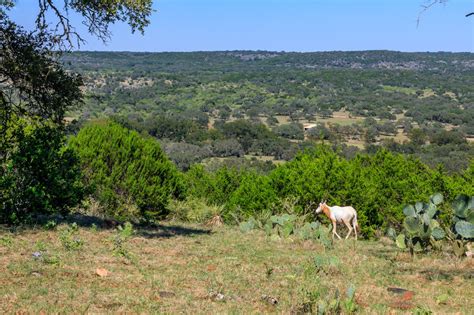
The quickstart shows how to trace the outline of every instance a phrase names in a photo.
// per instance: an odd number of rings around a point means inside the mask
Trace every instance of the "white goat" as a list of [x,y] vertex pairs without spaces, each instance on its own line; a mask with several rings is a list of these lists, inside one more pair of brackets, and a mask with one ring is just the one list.
[[349,230],[349,232],[345,238],[346,240],[354,229],[355,237],[357,241],[357,228],[359,228],[357,220],[357,215],[356,211],[353,207],[349,206],[339,207],[341,206],[333,206],[331,207],[326,204],[326,201],[322,201],[319,205],[315,212],[318,214],[322,212],[331,220],[333,227],[332,234],[333,232],[333,239],[335,234],[340,240],[342,238],[337,234],[336,227],[337,223],[340,222],[345,224]]

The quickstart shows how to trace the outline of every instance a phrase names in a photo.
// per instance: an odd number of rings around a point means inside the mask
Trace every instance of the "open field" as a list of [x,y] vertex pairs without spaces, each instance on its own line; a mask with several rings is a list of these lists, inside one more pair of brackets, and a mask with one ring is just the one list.
[[[67,234],[66,226],[62,225],[57,230],[31,229],[14,233],[4,231],[0,233],[0,313],[38,313],[42,312],[81,313],[131,312],[136,313],[297,313],[316,309],[318,304],[334,300],[336,291],[340,292],[341,312],[347,313],[345,293],[349,286],[355,286],[355,300],[357,312],[374,314],[389,313],[410,313],[414,310],[430,310],[437,314],[468,314],[474,307],[472,296],[474,289],[474,260],[457,260],[452,257],[432,255],[419,257],[412,261],[409,255],[401,252],[388,242],[362,241],[338,241],[333,249],[326,249],[317,243],[295,239],[275,240],[256,230],[245,235],[236,228],[226,227],[211,229],[202,226],[165,223],[154,228],[142,228],[117,248],[117,231],[91,228],[79,228],[75,234]],[[399,295],[387,291],[388,286],[412,290],[414,294]],[[72,243],[79,245],[67,248]]]

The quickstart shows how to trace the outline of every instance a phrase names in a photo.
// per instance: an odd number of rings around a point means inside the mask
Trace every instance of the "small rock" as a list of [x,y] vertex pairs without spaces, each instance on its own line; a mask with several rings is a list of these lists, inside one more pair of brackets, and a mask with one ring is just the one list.
[[42,275],[38,272],[33,272],[30,274],[36,277],[41,277]]
[[225,299],[225,295],[221,293],[217,292],[210,292],[209,295],[210,298],[216,301],[223,301]]
[[158,293],[160,297],[164,298],[168,298],[176,296],[176,294],[172,292],[166,291],[159,291]]
[[108,270],[107,270],[103,268],[97,268],[96,270],[96,274],[100,277],[105,277],[109,274]]
[[408,301],[412,300],[414,293],[413,291],[406,291],[402,296],[402,300],[404,301]]
[[42,253],[37,251],[38,252],[35,252],[32,254],[33,258],[37,259],[41,257],[42,255]]
[[267,295],[263,295],[262,294],[261,299],[264,301],[272,305],[276,305],[278,304],[278,300],[275,298]]

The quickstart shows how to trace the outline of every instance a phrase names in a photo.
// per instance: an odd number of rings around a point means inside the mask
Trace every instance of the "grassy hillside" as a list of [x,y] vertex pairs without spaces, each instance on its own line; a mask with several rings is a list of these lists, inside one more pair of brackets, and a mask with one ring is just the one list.
[[[346,314],[353,309],[361,313],[410,313],[417,310],[420,315],[430,311],[438,314],[456,313],[467,314],[474,308],[472,297],[474,269],[473,261],[469,259],[459,260],[442,255],[428,255],[416,258],[412,261],[408,253],[402,253],[388,242],[356,241],[338,241],[333,249],[324,249],[320,244],[295,239],[279,240],[266,237],[263,232],[255,231],[244,234],[237,229],[228,227],[209,229],[203,226],[165,223],[155,228],[139,229],[131,236],[113,229],[99,230],[89,227],[76,229],[63,225],[54,230],[35,229],[14,232],[0,231],[0,313],[74,312],[105,313],[127,312],[140,313],[299,313],[317,310],[318,305],[326,304],[326,310],[339,303],[339,310]],[[404,288],[415,293],[397,294],[387,291],[389,287]],[[355,296],[352,303],[345,297],[349,287],[355,288]]]

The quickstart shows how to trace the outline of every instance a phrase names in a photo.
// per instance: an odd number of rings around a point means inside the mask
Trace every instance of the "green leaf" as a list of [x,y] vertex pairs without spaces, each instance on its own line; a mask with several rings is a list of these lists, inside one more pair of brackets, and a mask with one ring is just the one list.
[[428,213],[424,213],[422,217],[423,221],[423,223],[425,226],[429,226],[432,218],[430,216]]
[[424,203],[422,202],[416,202],[415,207],[416,213],[418,214],[422,211],[424,207]]
[[289,236],[293,231],[294,227],[293,223],[289,222],[285,222],[282,229],[282,233],[285,238]]
[[405,235],[403,234],[401,234],[397,236],[396,240],[396,244],[399,248],[404,249],[406,248],[405,237]]
[[412,205],[406,205],[403,209],[403,213],[407,216],[416,216],[415,209]]
[[429,239],[431,235],[432,231],[429,226],[430,225],[422,225],[420,231],[419,230],[418,236],[422,239]]
[[250,218],[248,221],[242,222],[241,222],[239,226],[241,231],[245,233],[257,228],[258,224],[258,223],[254,218]]
[[456,223],[455,228],[456,232],[464,238],[468,239],[473,238],[474,238],[474,224],[471,223],[466,221],[461,220]]
[[431,235],[437,240],[443,239],[446,235],[444,231],[444,230],[439,227],[436,227],[431,231]]
[[395,229],[394,229],[391,227],[390,226],[387,230],[386,234],[390,239],[395,240],[397,236],[396,233]]
[[455,211],[455,215],[461,218],[466,218],[467,212],[471,198],[465,195],[460,195],[455,199],[453,203],[453,207]]
[[435,217],[435,216],[438,210],[436,206],[432,203],[430,203],[426,210],[425,214],[427,214],[431,220],[432,219]]
[[466,221],[467,221],[472,224],[474,224],[474,210],[470,209],[467,214]]
[[430,201],[435,205],[438,205],[442,203],[443,201],[443,195],[441,193],[437,193],[435,194],[430,197]]
[[415,217],[409,216],[404,219],[403,224],[406,230],[409,234],[416,234],[422,230],[422,225],[421,220]]
[[267,222],[264,226],[264,229],[267,236],[270,236],[272,234],[273,230],[273,226],[272,222],[268,221]]
[[270,219],[272,223],[282,225],[282,220],[280,216],[279,216],[274,215],[270,217]]

